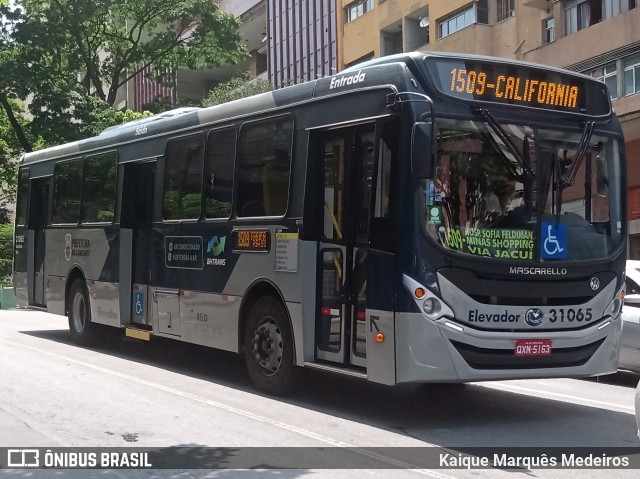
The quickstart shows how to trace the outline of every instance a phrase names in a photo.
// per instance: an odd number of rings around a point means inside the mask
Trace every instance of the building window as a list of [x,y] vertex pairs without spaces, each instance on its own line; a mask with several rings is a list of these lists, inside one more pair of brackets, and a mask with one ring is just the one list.
[[625,12],[635,7],[636,0],[602,0],[602,15],[603,19],[607,19]]
[[347,22],[350,22],[363,15],[374,8],[374,0],[357,0],[346,7],[347,18]]
[[615,99],[618,97],[617,84],[617,69],[615,63],[611,63],[601,68],[595,70],[591,72],[591,76],[592,76],[603,82],[607,87],[609,91],[611,99]]
[[640,55],[635,55],[625,60],[624,65],[624,74],[623,78],[624,90],[624,95],[629,95],[640,92]]
[[553,16],[544,20],[543,21],[543,39],[545,44],[547,44],[555,41],[555,20]]
[[565,10],[565,34],[569,34],[574,33],[587,27],[590,25],[591,17],[591,10],[588,0],[571,0],[566,3]]
[[515,15],[515,0],[497,0],[497,21],[500,22]]
[[487,4],[486,0],[479,0],[466,8],[457,12],[450,16],[441,19],[438,23],[438,38],[443,38],[456,32],[474,23],[488,23],[487,12]]

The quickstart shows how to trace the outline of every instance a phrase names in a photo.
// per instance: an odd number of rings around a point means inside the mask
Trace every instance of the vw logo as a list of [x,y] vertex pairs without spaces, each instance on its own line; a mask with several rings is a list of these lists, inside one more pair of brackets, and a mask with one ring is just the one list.
[[600,280],[595,276],[590,279],[590,285],[591,289],[595,291],[599,289],[600,287]]
[[531,326],[537,326],[543,323],[544,318],[544,314],[542,310],[538,308],[530,308],[525,314],[525,322]]

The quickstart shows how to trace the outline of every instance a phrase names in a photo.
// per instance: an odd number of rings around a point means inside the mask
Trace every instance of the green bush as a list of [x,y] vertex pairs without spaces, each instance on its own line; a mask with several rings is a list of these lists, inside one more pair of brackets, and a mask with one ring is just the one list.
[[13,251],[13,224],[2,224],[0,227],[0,286],[11,284]]

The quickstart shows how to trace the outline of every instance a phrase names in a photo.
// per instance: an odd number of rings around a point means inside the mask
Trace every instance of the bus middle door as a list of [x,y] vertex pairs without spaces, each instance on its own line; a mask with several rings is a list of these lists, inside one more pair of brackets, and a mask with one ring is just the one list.
[[155,189],[156,161],[146,161],[129,162],[123,165],[123,186],[121,216],[120,261],[120,299],[122,324],[136,323],[142,325],[151,325],[151,316],[148,311],[148,299],[153,238],[153,213]]
[[365,327],[366,267],[371,178],[374,157],[375,123],[327,131],[322,134],[321,143],[323,150],[324,176],[322,226],[322,237],[318,251],[318,308],[316,314],[316,355],[317,359],[353,366],[366,367],[366,334]]
[[29,284],[28,289],[29,293],[29,304],[32,305],[42,307],[46,306],[45,283],[46,272],[45,269],[46,234],[45,230],[49,211],[49,193],[50,177],[36,178],[31,180],[28,220],[28,225],[29,233],[33,235],[33,265],[29,264],[28,268]]

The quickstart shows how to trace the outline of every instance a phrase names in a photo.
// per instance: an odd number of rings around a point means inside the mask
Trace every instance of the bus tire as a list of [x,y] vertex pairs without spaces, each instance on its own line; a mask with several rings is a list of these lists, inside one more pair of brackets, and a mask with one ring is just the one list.
[[68,319],[71,338],[74,343],[83,346],[90,344],[95,339],[96,325],[91,322],[91,311],[88,292],[85,284],[83,280],[78,278],[74,280],[70,288],[67,305],[68,305]]
[[271,395],[283,395],[290,391],[293,386],[298,369],[294,363],[294,350],[293,337],[287,315],[280,302],[273,297],[266,296],[257,300],[249,312],[244,330],[244,353],[247,369],[251,380],[258,389]]

